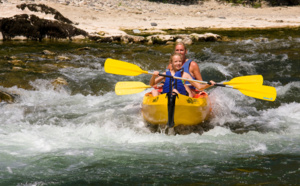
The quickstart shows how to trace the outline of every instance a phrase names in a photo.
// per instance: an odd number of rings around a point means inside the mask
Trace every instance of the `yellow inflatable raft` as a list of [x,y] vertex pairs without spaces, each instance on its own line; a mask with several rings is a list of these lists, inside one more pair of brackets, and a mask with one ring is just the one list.
[[[178,97],[176,98],[174,116],[174,127],[181,125],[187,126],[196,125],[200,124],[207,119],[211,110],[211,105],[208,94],[206,92],[202,92],[196,95],[196,98],[192,98],[178,93]],[[167,94],[162,94],[158,96],[153,97],[151,93],[146,93],[143,99],[142,108],[142,114],[145,121],[151,124],[156,125],[163,125],[167,124],[168,120],[168,99]]]

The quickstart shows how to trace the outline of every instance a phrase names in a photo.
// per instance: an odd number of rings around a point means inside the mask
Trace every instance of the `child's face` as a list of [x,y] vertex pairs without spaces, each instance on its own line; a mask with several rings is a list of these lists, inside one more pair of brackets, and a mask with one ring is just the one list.
[[172,68],[176,71],[180,70],[182,66],[182,60],[180,56],[176,55],[172,57]]

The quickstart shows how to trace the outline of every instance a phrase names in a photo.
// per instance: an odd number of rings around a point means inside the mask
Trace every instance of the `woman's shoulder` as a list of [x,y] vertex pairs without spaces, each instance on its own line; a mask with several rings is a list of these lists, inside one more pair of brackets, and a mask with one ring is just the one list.
[[190,63],[190,67],[195,68],[199,68],[198,63],[194,61],[191,61]]

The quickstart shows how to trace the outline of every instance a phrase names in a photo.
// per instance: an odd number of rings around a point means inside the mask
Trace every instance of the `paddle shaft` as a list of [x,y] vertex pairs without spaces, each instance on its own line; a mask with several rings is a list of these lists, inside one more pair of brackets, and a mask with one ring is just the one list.
[[[209,82],[197,80],[184,78],[173,76],[163,74],[159,73],[159,76],[162,76],[171,78],[183,80],[187,81],[191,82],[189,81],[201,83],[203,84],[207,84],[211,85],[211,83]],[[217,83],[213,86],[218,86],[232,88],[234,87],[232,86],[219,83]],[[154,75],[153,74],[152,72],[148,72],[146,73],[150,74]]]

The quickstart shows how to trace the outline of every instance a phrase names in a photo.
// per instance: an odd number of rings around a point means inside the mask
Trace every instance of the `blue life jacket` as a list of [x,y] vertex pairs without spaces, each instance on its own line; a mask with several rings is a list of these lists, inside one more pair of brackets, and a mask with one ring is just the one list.
[[[189,70],[190,64],[192,61],[190,58],[188,61],[186,61],[182,67],[184,70],[184,72],[188,73],[195,81],[197,79],[195,78],[191,75],[191,74]],[[192,86],[188,86],[192,89],[194,89],[196,88]],[[189,84],[188,80],[187,82],[186,80],[185,84]]]
[[[163,86],[163,92],[161,93],[166,93],[170,92],[170,86],[174,86],[173,87],[174,89],[178,89],[176,90],[181,94],[186,95],[187,93],[183,83],[182,80],[177,79],[173,79],[172,84],[172,85],[170,85],[170,80],[172,78],[166,77],[165,80],[165,82]],[[174,76],[178,77],[182,77],[182,70],[180,70],[176,72]],[[167,70],[166,75],[172,76],[171,72]]]
[[193,61],[190,59],[184,63],[182,67],[184,70],[184,72],[188,73],[193,79],[195,79],[191,74],[189,71],[190,63]]

